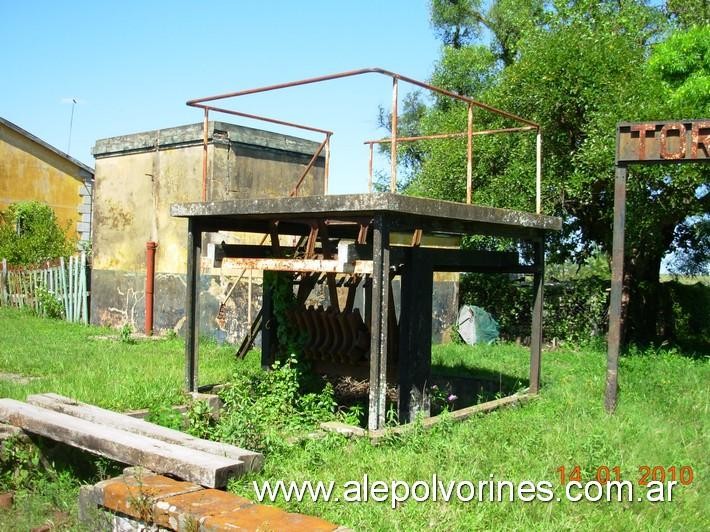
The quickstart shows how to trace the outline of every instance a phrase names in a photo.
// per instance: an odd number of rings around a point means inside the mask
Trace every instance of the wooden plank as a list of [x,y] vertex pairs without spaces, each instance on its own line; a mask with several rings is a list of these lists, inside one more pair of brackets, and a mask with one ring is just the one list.
[[374,445],[384,438],[390,435],[400,435],[405,433],[420,424],[423,429],[429,429],[444,420],[463,421],[475,415],[490,412],[502,407],[515,405],[532,399],[537,396],[527,393],[520,393],[464,408],[448,413],[422,419],[421,422],[413,422],[389,428],[374,430],[369,430],[368,435]]
[[4,305],[8,305],[8,299],[7,280],[8,282],[7,273],[7,261],[3,258],[1,262],[0,277],[0,303]]
[[86,276],[87,276],[87,264],[86,255],[84,251],[82,251],[81,256],[81,274],[80,283],[81,291],[82,321],[84,324],[88,324],[88,300]]
[[331,273],[372,274],[372,261],[363,261],[357,260],[352,264],[340,262],[336,259],[303,259],[281,258],[224,258],[222,262],[223,273],[233,270],[251,269],[262,271],[289,271]]
[[200,439],[182,432],[164,427],[136,418],[77,401],[71,398],[52,393],[27,396],[27,403],[103,425],[110,426],[125,431],[196,450],[244,462],[246,471],[252,471],[260,469],[263,463],[263,455],[259,453],[222,443]]
[[6,421],[28,432],[49,438],[123,463],[141,466],[158,473],[165,473],[209,487],[224,487],[230,476],[241,474],[246,470],[243,462],[168,443],[70,416],[11,399],[0,399],[0,421]]
[[65,261],[63,257],[60,257],[59,284],[61,291],[61,298],[64,304],[64,313],[66,321],[71,321],[70,316],[69,302],[67,286],[67,273]]

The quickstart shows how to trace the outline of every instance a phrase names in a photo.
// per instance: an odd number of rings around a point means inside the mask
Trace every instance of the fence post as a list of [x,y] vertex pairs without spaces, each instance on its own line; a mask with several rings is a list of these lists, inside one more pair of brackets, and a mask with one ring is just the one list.
[[67,288],[66,269],[64,257],[60,257],[59,278],[58,284],[60,288],[62,294],[61,298],[64,304],[64,313],[66,321],[70,321],[69,306],[69,301]]
[[3,306],[8,306],[8,285],[7,262],[3,257],[2,262],[2,268],[0,271],[0,300]]
[[84,324],[88,324],[88,303],[87,280],[87,259],[86,254],[83,250],[81,253],[81,287],[82,291],[81,295],[82,305],[82,320]]

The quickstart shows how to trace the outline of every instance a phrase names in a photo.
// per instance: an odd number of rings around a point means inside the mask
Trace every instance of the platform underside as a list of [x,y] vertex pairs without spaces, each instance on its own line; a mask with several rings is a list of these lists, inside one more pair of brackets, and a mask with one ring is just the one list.
[[403,231],[422,229],[426,232],[456,235],[477,234],[523,238],[535,237],[540,231],[561,230],[561,219],[554,217],[526,212],[387,193],[375,194],[364,194],[248,199],[226,201],[174,204],[171,209],[172,216],[200,220],[206,231],[219,229],[252,232],[268,232],[270,221],[279,220],[279,234],[308,235],[309,224],[313,218],[328,220],[331,227],[331,236],[337,238],[356,238],[358,228],[351,223],[377,216],[387,216],[391,231]]

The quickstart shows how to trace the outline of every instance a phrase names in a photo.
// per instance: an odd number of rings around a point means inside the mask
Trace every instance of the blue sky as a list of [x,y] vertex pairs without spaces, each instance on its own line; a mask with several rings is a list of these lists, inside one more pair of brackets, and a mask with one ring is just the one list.
[[[3,78],[0,84],[0,115],[65,152],[68,148],[71,99],[76,98],[70,155],[93,167],[92,147],[96,139],[202,121],[201,111],[184,105],[188,99],[284,81],[375,65],[419,79],[428,79],[439,53],[440,46],[429,25],[427,0],[369,1],[230,1],[219,3],[172,1],[127,1],[23,2],[0,0],[0,43]],[[361,141],[386,134],[376,126],[378,105],[390,106],[391,82],[386,78],[374,75],[235,100],[234,108],[333,130],[331,192],[364,192],[367,185],[367,149]],[[220,119],[274,130],[278,128],[222,115]]]

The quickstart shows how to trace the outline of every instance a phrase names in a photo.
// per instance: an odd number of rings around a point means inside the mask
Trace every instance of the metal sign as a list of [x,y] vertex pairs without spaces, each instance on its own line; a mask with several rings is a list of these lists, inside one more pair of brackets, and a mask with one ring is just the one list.
[[617,128],[617,148],[616,161],[619,165],[644,163],[685,162],[705,161],[710,160],[710,119],[690,120],[656,122],[620,123]]
[[626,183],[629,164],[645,164],[693,162],[710,162],[710,119],[641,123],[620,123],[617,128],[616,174],[614,188],[614,209],[611,287],[610,301],[605,406],[610,414],[616,409],[618,386],[618,362],[621,340],[621,317],[624,265],[624,242],[626,207]]

